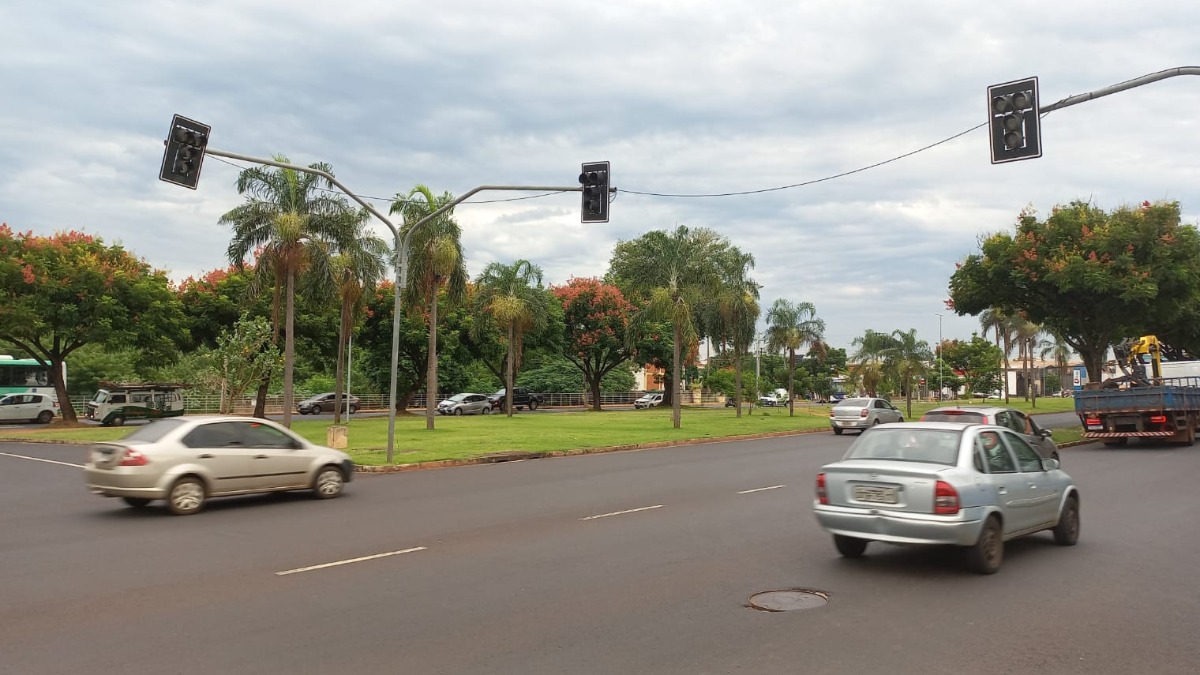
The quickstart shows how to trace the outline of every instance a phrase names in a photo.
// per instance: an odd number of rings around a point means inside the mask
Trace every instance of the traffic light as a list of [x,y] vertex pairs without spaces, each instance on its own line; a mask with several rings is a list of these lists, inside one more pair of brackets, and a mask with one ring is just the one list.
[[579,181],[582,185],[582,223],[604,223],[609,221],[609,198],[610,182],[609,161],[583,163]]
[[988,87],[987,91],[991,160],[992,164],[1040,157],[1042,153],[1041,145],[1038,88],[1038,81],[1036,77],[1025,79]]
[[160,173],[160,180],[183,186],[192,189],[196,189],[204,156],[204,152],[209,139],[211,127],[175,114],[167,138],[164,142],[165,148]]

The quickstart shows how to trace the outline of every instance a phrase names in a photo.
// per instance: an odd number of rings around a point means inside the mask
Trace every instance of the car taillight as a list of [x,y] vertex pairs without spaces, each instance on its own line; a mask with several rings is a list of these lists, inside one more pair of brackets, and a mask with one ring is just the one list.
[[1101,424],[1100,418],[1096,417],[1089,417],[1085,419],[1085,424],[1091,426],[1097,426]]
[[816,495],[820,504],[828,504],[829,502],[826,488],[825,475],[824,473],[819,473],[816,482]]
[[146,466],[149,462],[145,455],[139,451],[131,448],[126,448],[122,456],[122,459],[119,465],[122,466]]
[[953,515],[958,513],[960,509],[958,493],[952,486],[943,481],[937,481],[935,488],[934,513],[944,515]]
[[868,410],[865,408],[861,410],[860,415],[861,418],[866,418],[868,415]]

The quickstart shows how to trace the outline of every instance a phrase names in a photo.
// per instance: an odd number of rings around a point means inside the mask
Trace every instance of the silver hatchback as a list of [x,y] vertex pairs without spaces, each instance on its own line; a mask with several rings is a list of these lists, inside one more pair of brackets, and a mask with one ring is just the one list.
[[88,450],[84,475],[89,490],[101,496],[122,498],[129,506],[144,507],[158,499],[166,500],[167,509],[176,516],[199,512],[209,497],[310,489],[322,500],[339,496],[353,474],[353,463],[346,453],[312,443],[274,422],[253,418],[214,415],[177,417],[157,420],[139,427],[119,441],[93,444]]
[[1039,426],[1032,417],[1016,409],[1000,406],[943,406],[927,411],[919,421],[934,421],[957,422],[980,424],[993,424],[1010,428],[1019,434],[1045,458],[1050,458],[1061,461],[1056,444],[1052,439],[1052,431]]
[[833,432],[839,435],[845,430],[849,429],[861,431],[883,423],[903,422],[904,418],[900,410],[896,408],[888,401],[881,398],[861,397],[859,398],[847,398],[834,405],[830,413],[830,421]]
[[1069,475],[1062,471],[1057,460],[1042,458],[1020,435],[1003,426],[919,421],[870,429],[854,441],[841,461],[825,465],[817,476],[814,514],[821,527],[832,534],[836,549],[847,558],[861,557],[870,542],[959,546],[965,549],[970,568],[987,575],[996,572],[1003,561],[1004,541],[1050,529],[1057,544],[1072,547],[1079,537],[1079,492]]

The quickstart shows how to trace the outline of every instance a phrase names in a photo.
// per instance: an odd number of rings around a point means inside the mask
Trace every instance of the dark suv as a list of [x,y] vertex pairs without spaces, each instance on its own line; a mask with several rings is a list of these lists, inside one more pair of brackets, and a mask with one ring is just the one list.
[[[513,391],[513,407],[517,410],[521,410],[527,407],[532,411],[544,402],[541,395],[533,393],[523,388],[515,387]],[[502,410],[504,405],[506,390],[502,388],[488,397],[493,410]]]

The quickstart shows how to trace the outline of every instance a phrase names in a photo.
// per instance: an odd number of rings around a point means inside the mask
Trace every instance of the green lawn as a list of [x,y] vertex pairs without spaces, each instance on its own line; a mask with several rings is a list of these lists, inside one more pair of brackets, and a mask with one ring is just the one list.
[[[797,406],[794,418],[783,408],[757,408],[738,419],[733,408],[683,407],[681,429],[672,429],[670,408],[635,411],[578,411],[531,414],[518,412],[511,418],[500,415],[437,418],[435,430],[427,431],[424,416],[404,415],[397,417],[393,462],[402,464],[465,459],[510,452],[554,453],[616,447],[642,446],[699,439],[706,440],[829,429],[829,406]],[[386,465],[387,417],[355,417],[348,423],[348,452],[362,465]],[[0,429],[0,440],[28,440],[78,442],[117,440],[129,432],[129,428],[82,427],[68,428],[53,424],[48,427],[28,430]],[[325,445],[330,422],[293,418],[293,430],[310,440]],[[1016,399],[1010,405],[1031,412],[1058,412],[1073,410],[1073,399],[1039,399],[1036,410]],[[1081,429],[1056,430],[1054,438],[1060,444],[1078,439]],[[914,403],[912,420],[934,405]],[[895,404],[905,411],[903,400]]]

